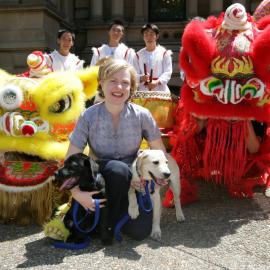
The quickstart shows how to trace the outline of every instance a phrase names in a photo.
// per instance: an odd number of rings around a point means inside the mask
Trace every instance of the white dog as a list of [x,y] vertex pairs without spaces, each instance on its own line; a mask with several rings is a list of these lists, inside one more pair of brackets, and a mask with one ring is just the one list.
[[142,181],[152,179],[155,183],[155,189],[153,194],[151,194],[151,199],[153,207],[153,219],[151,237],[157,239],[161,237],[160,221],[161,215],[161,210],[160,187],[165,185],[169,183],[174,195],[174,199],[176,212],[176,217],[177,221],[182,221],[185,219],[181,208],[180,199],[180,178],[179,169],[174,159],[169,155],[166,157],[163,151],[159,150],[143,150],[145,151],[140,151],[137,158],[132,165],[132,175],[131,186],[128,194],[129,200],[129,205],[128,212],[131,218],[134,219],[138,217],[139,213],[139,209],[136,196],[135,190],[134,186],[138,187]]

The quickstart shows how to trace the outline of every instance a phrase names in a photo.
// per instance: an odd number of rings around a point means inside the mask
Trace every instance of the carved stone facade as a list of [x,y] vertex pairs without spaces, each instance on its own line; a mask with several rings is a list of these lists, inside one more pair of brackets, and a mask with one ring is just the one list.
[[[56,38],[58,29],[62,27],[67,27],[71,28],[76,32],[75,53],[89,63],[91,56],[91,47],[98,46],[102,43],[107,41],[107,31],[109,22],[113,19],[121,19],[125,22],[126,30],[124,42],[131,47],[138,49],[144,46],[140,31],[141,26],[151,18],[153,14],[149,7],[153,7],[153,2],[160,5],[165,1],[141,0],[76,0],[72,1],[58,0],[0,0],[0,67],[14,73],[18,73],[26,69],[26,57],[31,51],[36,50],[49,51],[56,47]],[[172,21],[155,21],[161,30],[159,43],[174,51],[173,60],[174,70],[173,77],[170,82],[171,86],[179,86],[178,54],[180,45],[180,41],[183,29],[188,19],[197,16],[201,16],[205,17],[211,14],[217,14],[233,2],[240,2],[245,5],[248,11],[253,11],[260,1],[244,0],[233,1],[223,0],[178,0],[170,1],[166,1],[168,6],[178,3],[178,8],[180,7],[178,20],[172,17]],[[166,12],[166,8],[161,7],[160,12]],[[157,18],[160,14],[155,14]]]

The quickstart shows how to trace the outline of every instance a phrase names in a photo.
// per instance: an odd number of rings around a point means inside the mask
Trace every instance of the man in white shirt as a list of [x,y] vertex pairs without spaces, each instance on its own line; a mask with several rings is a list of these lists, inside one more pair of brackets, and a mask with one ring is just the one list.
[[90,66],[96,65],[97,62],[101,59],[105,57],[111,57],[117,59],[123,59],[125,60],[132,65],[133,65],[133,61],[135,53],[136,52],[132,49],[128,47],[123,43],[121,43],[121,40],[124,34],[124,27],[123,23],[119,20],[115,20],[110,24],[108,33],[109,39],[109,40],[108,44],[104,44],[100,47],[97,48],[95,47],[92,48],[93,54]]
[[59,50],[54,50],[53,52],[49,54],[45,54],[46,61],[48,66],[53,70],[51,71],[68,71],[66,70],[75,71],[83,68],[84,61],[79,59],[75,54],[69,52],[71,48],[74,44],[75,38],[75,33],[70,30],[64,29],[62,29],[58,31],[58,35],[57,42],[59,46]]
[[164,91],[168,92],[170,91],[167,85],[171,77],[172,73],[172,51],[165,48],[157,43],[159,36],[159,28],[153,24],[147,23],[142,27],[141,31],[146,47],[138,51],[134,60],[134,65],[138,74],[139,90],[142,91]]

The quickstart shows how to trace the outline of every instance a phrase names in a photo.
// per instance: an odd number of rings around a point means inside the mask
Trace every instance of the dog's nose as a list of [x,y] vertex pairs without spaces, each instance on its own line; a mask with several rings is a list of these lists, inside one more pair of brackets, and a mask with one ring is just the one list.
[[166,172],[168,173],[163,173],[164,177],[165,178],[169,178],[171,174],[172,173]]

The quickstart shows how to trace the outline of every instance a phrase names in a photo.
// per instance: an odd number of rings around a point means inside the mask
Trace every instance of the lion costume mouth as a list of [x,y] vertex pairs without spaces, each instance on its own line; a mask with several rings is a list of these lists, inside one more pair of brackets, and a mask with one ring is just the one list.
[[94,96],[96,91],[98,67],[92,67],[76,72],[54,72],[41,79],[29,78],[12,75],[0,70],[1,77],[0,84],[0,152],[2,156],[0,167],[0,219],[8,223],[27,224],[34,222],[38,224],[44,224],[51,216],[52,210],[58,203],[62,203],[65,193],[59,194],[57,185],[54,180],[54,174],[64,159],[68,148],[69,142],[68,138],[73,129],[78,118],[84,107],[85,99]]
[[34,156],[23,153],[15,152],[6,152],[3,156],[3,161],[1,166],[0,164],[0,184],[4,189],[11,190],[17,190],[23,191],[31,189],[38,186],[42,186],[46,184],[47,179],[51,176],[58,167],[56,161],[47,161],[43,159],[38,156]]
[[7,161],[21,161],[38,162],[44,162],[45,160],[38,156],[32,155],[31,155],[24,153],[17,152],[13,151],[15,152],[5,152],[4,155],[4,160]]

